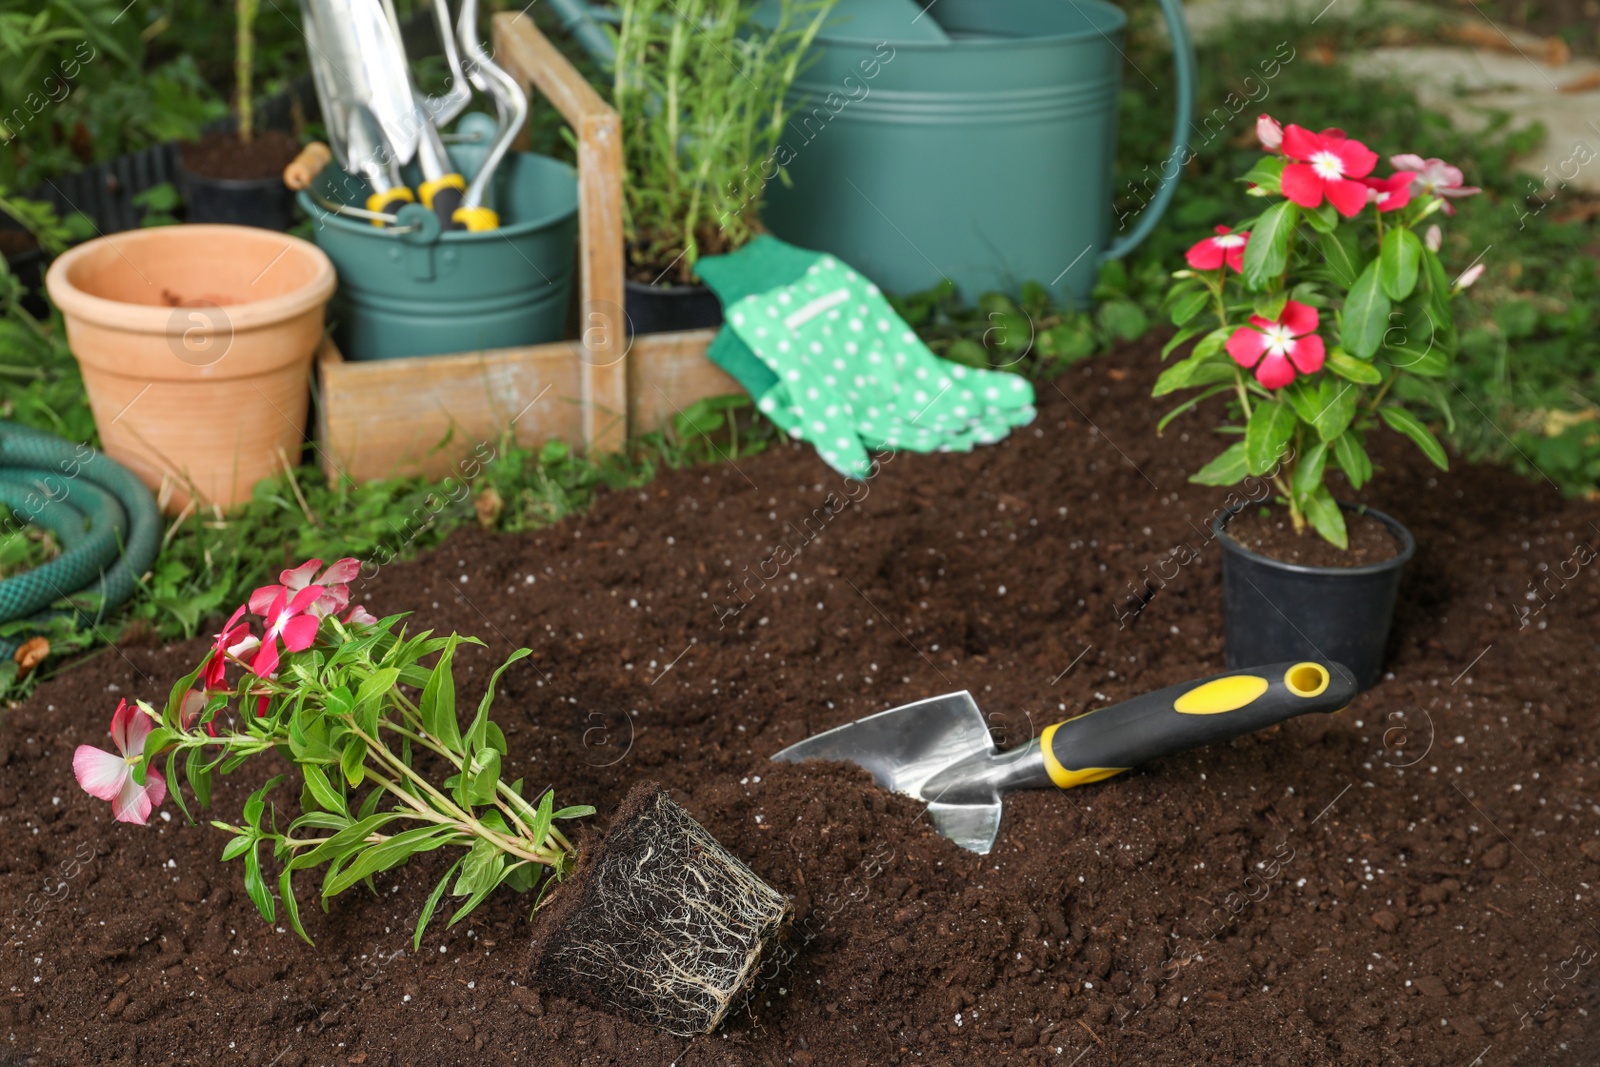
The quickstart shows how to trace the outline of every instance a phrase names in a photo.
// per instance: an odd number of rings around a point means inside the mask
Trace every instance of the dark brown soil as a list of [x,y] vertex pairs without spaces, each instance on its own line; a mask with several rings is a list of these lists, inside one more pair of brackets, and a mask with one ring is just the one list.
[[0,254],[7,258],[19,257],[35,250],[39,247],[36,239],[29,233],[18,231],[0,231]]
[[[609,812],[638,780],[656,778],[730,848],[797,901],[796,959],[721,1033],[684,1042],[537,991],[526,898],[494,897],[469,921],[411,950],[411,924],[450,857],[435,852],[320,910],[307,887],[302,911],[317,948],[259,921],[215,830],[181,820],[125,827],[73,783],[73,746],[100,743],[118,697],[160,697],[204,646],[118,649],[46,684],[0,728],[0,907],[11,917],[0,963],[0,1047],[37,1064],[789,1065],[1190,1064],[1589,1065],[1600,1061],[1596,898],[1600,864],[1595,677],[1600,600],[1592,566],[1597,508],[1492,468],[1436,472],[1404,439],[1373,435],[1382,479],[1354,496],[1405,520],[1421,544],[1400,596],[1392,676],[1337,716],[1313,717],[1067,793],[1013,793],[994,853],[966,854],[932,833],[917,806],[844,766],[771,764],[769,754],[814,732],[929,694],[970,688],[1009,747],[1061,716],[1222,669],[1218,551],[1204,550],[1120,628],[1117,607],[1144,569],[1202,530],[1226,494],[1185,480],[1219,444],[1194,412],[1154,436],[1153,346],[1090,362],[1040,390],[1040,419],[999,446],[972,453],[894,457],[870,483],[847,485],[800,444],[604,496],[589,515],[536,534],[463,533],[417,562],[387,567],[359,596],[374,611],[416,610],[418,625],[482,634],[490,647],[460,657],[464,703],[512,647],[535,649],[501,684],[509,772]],[[234,817],[248,790],[281,768],[270,760],[218,784],[216,815]]]
[[179,144],[182,165],[191,173],[217,179],[252,180],[278,176],[298,153],[300,146],[294,137],[281,130],[257,130],[248,144],[242,142],[233,130],[209,134],[197,142]]
[[1349,549],[1341,550],[1308,527],[1303,534],[1296,534],[1283,507],[1247,507],[1228,522],[1227,535],[1238,543],[1257,553],[1279,561],[1318,567],[1357,567],[1392,559],[1400,553],[1402,547],[1381,521],[1363,513],[1345,512]]

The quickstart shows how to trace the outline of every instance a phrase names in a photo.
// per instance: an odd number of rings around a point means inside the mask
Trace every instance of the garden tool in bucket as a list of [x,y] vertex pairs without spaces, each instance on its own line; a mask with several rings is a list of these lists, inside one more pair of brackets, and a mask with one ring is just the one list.
[[458,32],[461,47],[468,59],[468,76],[474,86],[493,100],[496,106],[498,129],[464,194],[459,214],[466,228],[474,232],[495,229],[499,224],[499,217],[489,200],[494,175],[527,118],[529,102],[515,80],[502,68],[493,62],[478,39],[476,31],[478,0],[463,0],[459,15]]
[[[969,300],[988,290],[1015,291],[1031,280],[1078,304],[1087,304],[1102,261],[1129,253],[1156,225],[1190,156],[1187,141],[1195,78],[1193,50],[1179,0],[1160,0],[1173,44],[1176,72],[1174,133],[1169,154],[1150,160],[1130,198],[1148,202],[1140,214],[1112,223],[1113,179],[1125,14],[1104,0],[923,0],[919,23],[935,21],[948,40],[867,37],[835,21],[823,27],[789,93],[789,122],[768,166],[783,168],[788,178],[768,183],[762,216],[769,231],[792,244],[832,253],[895,293],[925,290],[948,278]],[[1171,85],[1153,69],[1151,91]]]
[[928,803],[928,815],[939,833],[972,852],[989,853],[999,830],[1003,794],[1013,789],[1053,786],[1065,789],[1106,779],[1143,763],[1205,745],[1219,743],[1307,713],[1341,711],[1359,691],[1353,674],[1337,662],[1302,661],[1247,668],[1165,688],[1049,726],[1027,744],[1002,752],[995,747],[985,718],[968,691],[953,693],[894,708],[822,733],[777,752],[772,759],[785,762],[824,760],[851,762],[869,770],[879,785]]

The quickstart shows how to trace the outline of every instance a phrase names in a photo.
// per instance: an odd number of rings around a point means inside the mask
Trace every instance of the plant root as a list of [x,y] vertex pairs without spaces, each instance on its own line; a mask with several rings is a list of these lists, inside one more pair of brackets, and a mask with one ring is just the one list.
[[553,993],[612,1010],[675,1035],[689,1036],[714,1030],[751,992],[762,956],[781,938],[793,913],[791,901],[754,874],[652,781],[635,786],[619,809],[604,840],[584,850],[578,871],[560,888],[544,919],[536,963],[541,981]]

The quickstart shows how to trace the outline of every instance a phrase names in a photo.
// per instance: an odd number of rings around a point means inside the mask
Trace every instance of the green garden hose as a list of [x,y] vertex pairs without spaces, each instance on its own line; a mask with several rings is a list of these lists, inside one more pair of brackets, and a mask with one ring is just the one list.
[[[33,618],[43,623],[51,614],[75,614],[80,625],[94,625],[104,614],[129,599],[158,551],[163,526],[156,503],[148,488],[126,468],[94,450],[18,424],[0,421],[0,501],[9,506],[18,521],[54,531],[64,550],[61,556],[28,572],[0,581],[0,624]],[[22,640],[18,638],[0,636],[0,656],[10,659]],[[47,606],[69,598],[75,602],[72,608],[46,613]]]

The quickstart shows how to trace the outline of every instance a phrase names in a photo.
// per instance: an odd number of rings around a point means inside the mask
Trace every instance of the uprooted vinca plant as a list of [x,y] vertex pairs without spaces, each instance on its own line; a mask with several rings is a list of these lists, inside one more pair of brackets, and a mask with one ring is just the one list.
[[1165,300],[1178,329],[1162,356],[1198,337],[1190,356],[1163,371],[1152,392],[1156,397],[1182,389],[1202,390],[1161,419],[1158,429],[1197,404],[1219,394],[1228,404],[1227,432],[1240,438],[1190,478],[1201,485],[1231,485],[1251,476],[1269,476],[1298,534],[1309,527],[1340,548],[1349,547],[1345,519],[1324,478],[1336,466],[1357,491],[1374,476],[1366,436],[1380,425],[1409,438],[1438,468],[1448,468],[1443,446],[1410,408],[1431,407],[1448,423],[1452,416],[1442,384],[1454,362],[1458,342],[1450,302],[1480,276],[1484,266],[1476,261],[1452,281],[1439,256],[1443,231],[1429,218],[1455,212],[1451,200],[1479,192],[1463,184],[1463,173],[1440,160],[1407,155],[1392,156],[1393,175],[1373,178],[1379,154],[1336,128],[1317,133],[1262,116],[1257,130],[1266,154],[1243,179],[1251,195],[1268,201],[1262,213],[1195,243]]
[[[120,702],[109,728],[119,755],[80,745],[73,762],[83,789],[112,803],[117,820],[144,824],[174,781],[173,798],[189,814],[175,778],[180,772],[198,804],[209,807],[213,775],[232,772],[253,756],[276,750],[288,757],[301,778],[300,815],[284,827],[266,797],[284,778],[279,775],[254,792],[244,804],[241,823],[212,822],[231,835],[223,859],[243,859],[246,892],[269,923],[276,919],[276,904],[267,884],[261,846],[267,846],[281,869],[278,895],[289,923],[307,941],[292,883],[295,873],[323,867],[321,903],[424,852],[450,847],[461,853],[430,895],[415,928],[416,946],[445,893],[467,898],[449,919],[453,926],[502,884],[526,893],[546,874],[559,878],[573,868],[574,849],[555,822],[593,814],[591,806],[555,808],[551,790],[530,802],[520,780],[507,783],[500,773],[507,740],[489,716],[499,675],[530,652],[518,649],[496,672],[466,729],[458,721],[452,663],[456,647],[475,638],[405,633],[400,615],[378,620],[359,607],[348,608],[348,583],[358,572],[357,560],[333,563],[314,581],[319,559],[282,573],[282,585],[259,588],[229,620],[202,664],[176,684],[162,711],[142,702]],[[415,764],[425,751],[453,772],[437,784]]]

